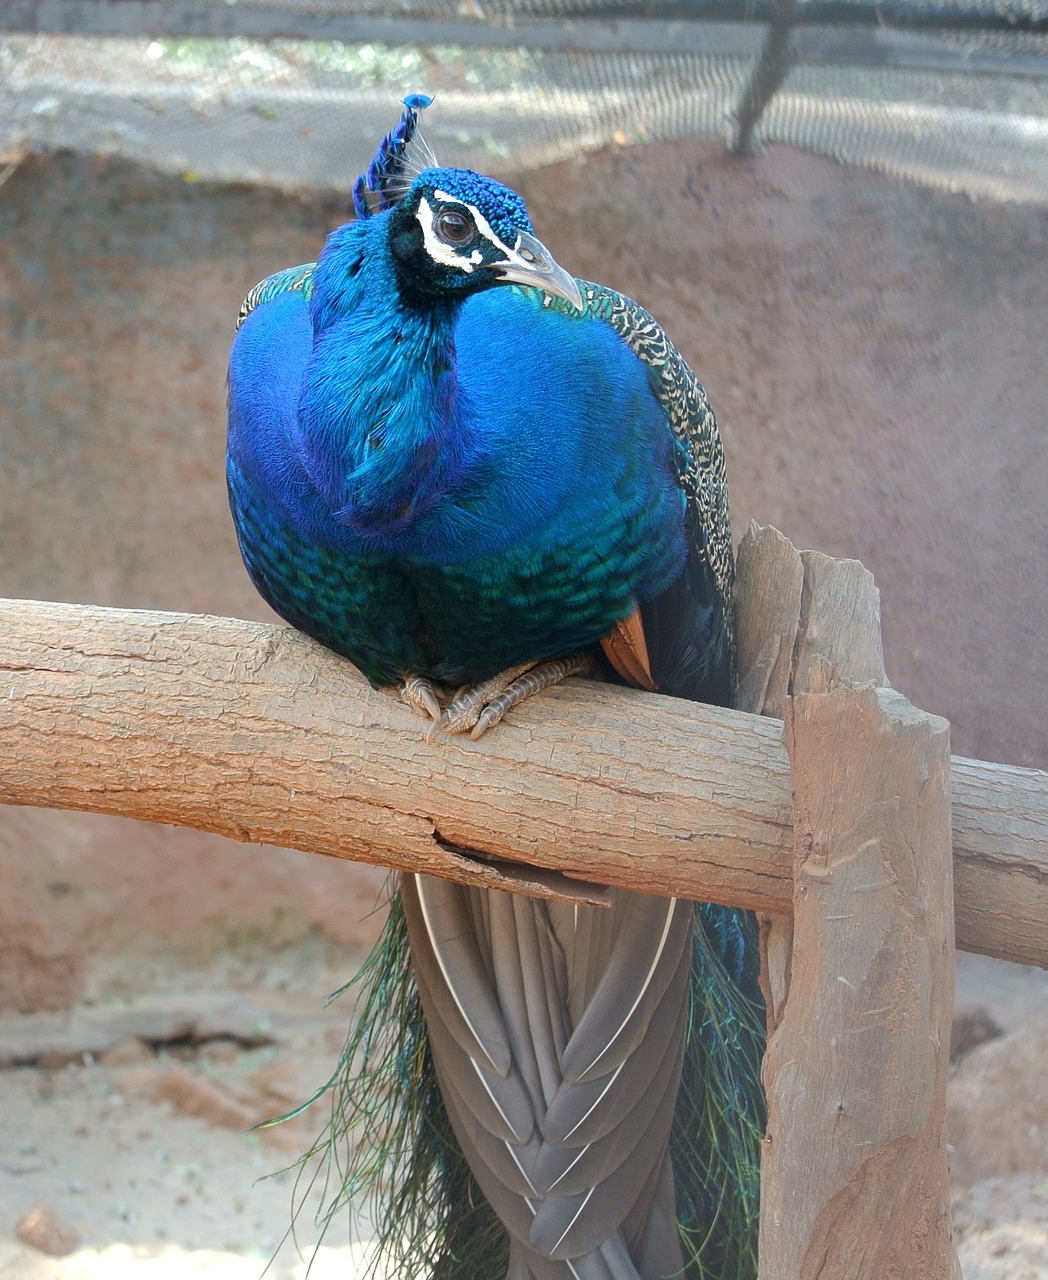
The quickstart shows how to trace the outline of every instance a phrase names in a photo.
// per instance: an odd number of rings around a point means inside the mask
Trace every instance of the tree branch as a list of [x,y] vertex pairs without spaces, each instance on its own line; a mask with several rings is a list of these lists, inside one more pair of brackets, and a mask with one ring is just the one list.
[[[0,802],[88,810],[199,828],[251,842],[270,843],[528,893],[600,902],[599,882],[782,913],[791,911],[791,773],[780,721],[576,680],[527,704],[478,743],[437,734],[391,694],[371,690],[352,667],[291,629],[222,618],[4,600],[0,604]],[[958,944],[963,948],[1048,967],[1048,774],[953,758],[953,826]]]

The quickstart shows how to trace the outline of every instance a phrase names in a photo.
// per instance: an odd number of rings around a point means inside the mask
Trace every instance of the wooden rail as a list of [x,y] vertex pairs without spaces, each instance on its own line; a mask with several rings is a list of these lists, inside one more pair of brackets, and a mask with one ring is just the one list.
[[[526,704],[478,744],[438,734],[390,695],[371,690],[352,667],[288,628],[221,618],[7,600],[0,603],[0,803],[96,811],[197,828],[251,841],[442,875],[478,885],[599,902],[602,883],[742,905],[778,915],[792,912],[792,806],[790,765],[780,720],[576,681]],[[963,948],[1048,968],[1048,774],[954,758],[952,819],[958,944]]]

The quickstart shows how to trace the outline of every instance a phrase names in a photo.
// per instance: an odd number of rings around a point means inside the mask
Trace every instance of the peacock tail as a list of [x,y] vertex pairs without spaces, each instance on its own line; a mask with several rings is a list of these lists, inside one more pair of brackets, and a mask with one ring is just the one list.
[[[354,995],[353,1022],[334,1074],[306,1106],[327,1098],[331,1114],[318,1140],[299,1162],[300,1171],[321,1179],[327,1190],[319,1219],[326,1228],[337,1215],[348,1212],[357,1223],[369,1219],[376,1243],[362,1280],[470,1280],[504,1273],[509,1253],[509,1237],[479,1189],[454,1136],[437,1084],[422,1008],[410,962],[405,918],[398,891],[392,890],[384,931],[355,977],[330,998]],[[696,903],[688,1034],[671,1144],[686,1280],[756,1280],[760,1147],[765,1121],[765,1102],[759,1076],[766,1029],[764,1007],[759,989],[756,921],[750,912]]]

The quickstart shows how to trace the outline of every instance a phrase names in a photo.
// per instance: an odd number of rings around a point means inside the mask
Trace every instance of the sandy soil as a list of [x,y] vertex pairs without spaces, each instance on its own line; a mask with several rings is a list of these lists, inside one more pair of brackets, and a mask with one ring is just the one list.
[[[291,1223],[296,1181],[294,1171],[281,1172],[307,1148],[323,1124],[323,1107],[276,1129],[246,1133],[250,1125],[283,1113],[309,1097],[334,1069],[345,1033],[349,1007],[344,999],[325,1010],[325,996],[342,985],[354,962],[338,964],[307,947],[267,961],[221,960],[190,974],[151,975],[149,995],[134,997],[114,989],[106,999],[62,1013],[0,1016],[0,1053],[37,1063],[0,1068],[0,1273],[4,1280],[113,1280],[130,1273],[145,1280],[206,1275],[252,1280],[275,1258],[268,1274],[277,1280],[302,1277],[319,1238],[313,1223],[316,1197],[298,1218],[298,1246],[284,1238]],[[79,1236],[79,1248],[59,1259],[19,1241],[15,1231],[24,1214],[43,1202]],[[312,1277],[352,1277],[357,1271],[347,1222],[338,1223],[316,1257]]]
[[[324,1009],[324,997],[344,981],[348,964],[313,947],[293,950],[276,959],[224,959],[192,972],[125,975],[125,990],[115,982],[106,998],[63,1014],[0,1015],[0,1053],[24,1064],[0,1068],[0,1279],[13,1280],[160,1280],[215,1275],[227,1280],[257,1280],[270,1260],[273,1280],[301,1280],[313,1258],[312,1280],[358,1275],[361,1246],[349,1238],[367,1238],[367,1224],[337,1219],[315,1255],[314,1196],[298,1217],[298,1247],[287,1238],[294,1196],[295,1173],[282,1171],[305,1149],[324,1122],[323,1104],[282,1128],[250,1133],[246,1126],[299,1104],[331,1073],[344,1037],[348,1006],[344,999]],[[1048,1273],[1048,1160],[1043,1141],[1048,1118],[1048,973],[963,955],[959,964],[957,1009],[963,1014],[981,1009],[1003,1032],[969,1051],[955,1067],[949,1097],[957,1242],[966,1280],[1036,1280]],[[16,1238],[18,1220],[42,1202],[79,1237],[78,1247],[64,1257],[52,1257]],[[131,996],[131,983],[149,992]]]

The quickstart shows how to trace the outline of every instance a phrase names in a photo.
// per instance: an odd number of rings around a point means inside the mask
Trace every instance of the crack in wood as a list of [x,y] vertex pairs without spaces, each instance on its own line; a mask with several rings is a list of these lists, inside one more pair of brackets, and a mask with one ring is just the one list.
[[957,857],[969,868],[980,868],[996,874],[1004,872],[1025,876],[1039,885],[1048,884],[1048,866],[1017,860],[1013,854],[1007,853],[974,852],[966,850]]
[[433,830],[433,842],[457,861],[493,871],[506,890],[527,896],[568,901],[592,906],[609,907],[611,903],[610,892],[606,886],[573,877],[561,872],[528,864],[518,864],[497,856],[464,846],[445,838],[434,823]]

